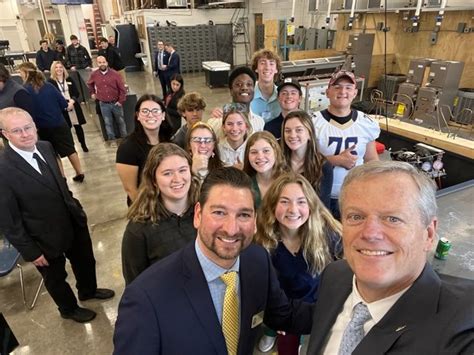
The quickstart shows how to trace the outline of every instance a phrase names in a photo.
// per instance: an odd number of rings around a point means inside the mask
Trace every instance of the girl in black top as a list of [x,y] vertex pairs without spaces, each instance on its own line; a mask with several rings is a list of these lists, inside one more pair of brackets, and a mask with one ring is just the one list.
[[169,126],[165,119],[165,108],[163,103],[156,95],[150,94],[144,94],[137,102],[135,109],[135,129],[120,145],[117,151],[116,158],[116,168],[124,189],[127,194],[127,203],[130,207],[137,195],[141,175],[146,159],[151,148],[161,142],[165,142],[169,140]]
[[171,127],[171,136],[175,134],[177,130],[181,127],[182,120],[182,116],[179,112],[177,107],[179,99],[185,95],[184,84],[184,80],[180,74],[175,74],[170,78],[171,93],[165,97],[165,102],[167,117],[167,119]]

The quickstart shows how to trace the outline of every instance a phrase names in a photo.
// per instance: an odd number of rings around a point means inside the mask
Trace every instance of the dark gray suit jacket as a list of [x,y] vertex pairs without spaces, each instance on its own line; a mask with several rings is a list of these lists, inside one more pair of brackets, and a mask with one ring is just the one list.
[[[427,263],[422,273],[414,283],[391,308],[388,312],[368,333],[354,351],[353,355],[382,354],[401,354],[425,355],[445,354],[474,354],[474,282],[470,280],[451,278],[450,282],[442,281]],[[313,326],[308,348],[308,354],[320,354],[332,327],[352,289],[352,282],[353,274],[345,259],[329,264],[322,275],[319,290],[319,294],[314,313]]]
[[8,144],[0,155],[0,230],[20,253],[26,261],[33,261],[43,254],[47,259],[58,257],[69,248],[77,230],[87,231],[87,218],[79,202],[74,198],[68,188],[65,180],[59,170],[55,153],[50,143],[39,141],[36,146],[48,164],[55,179],[55,184],[51,183],[40,174],[17,153]]
[[[194,354],[210,355],[215,354],[227,354],[225,341],[205,277],[197,257],[194,241],[182,249],[149,267],[127,287],[120,303],[114,338],[115,354],[167,355]],[[311,327],[312,308],[309,304],[288,300],[280,287],[268,253],[262,247],[252,244],[241,253],[239,274],[241,295],[240,337],[238,351],[238,355],[247,355],[252,353],[258,331],[253,316],[265,311],[265,324],[278,329],[293,331],[297,334],[308,334]]]

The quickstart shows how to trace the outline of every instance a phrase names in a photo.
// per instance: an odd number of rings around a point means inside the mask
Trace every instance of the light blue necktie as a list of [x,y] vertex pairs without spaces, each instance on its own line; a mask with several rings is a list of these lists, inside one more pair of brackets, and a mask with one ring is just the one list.
[[358,303],[354,308],[352,317],[345,330],[344,331],[339,350],[339,355],[350,355],[364,337],[364,325],[371,317],[370,313],[366,305],[362,303]]

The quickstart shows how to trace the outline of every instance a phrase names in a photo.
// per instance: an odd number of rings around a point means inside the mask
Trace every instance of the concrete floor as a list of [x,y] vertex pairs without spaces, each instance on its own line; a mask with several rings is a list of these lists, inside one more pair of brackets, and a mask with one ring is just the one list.
[[[124,289],[124,284],[121,268],[121,241],[126,222],[126,197],[115,169],[115,157],[116,149],[103,141],[94,117],[90,116],[84,128],[90,153],[79,152],[86,176],[83,184],[74,183],[71,179],[74,173],[68,161],[63,161],[70,188],[83,205],[88,217],[97,265],[98,286],[114,289],[117,295],[112,299],[104,302],[94,301],[83,302],[83,306],[90,308],[97,312],[97,318],[89,323],[81,324],[61,318],[53,301],[44,288],[40,294],[36,307],[30,311],[26,310],[22,301],[18,270],[14,270],[7,276],[0,279],[0,310],[6,318],[20,344],[13,354],[62,354],[107,354],[113,352],[112,339],[119,301]],[[199,73],[184,75],[186,92],[199,91],[207,100],[207,108],[203,118],[207,119],[212,108],[231,101],[228,88],[209,89],[205,84],[204,74]],[[161,94],[160,83],[149,74],[143,72],[127,73],[127,81],[133,91],[139,96],[145,93]],[[32,264],[23,262],[28,296],[32,297],[40,275]],[[69,283],[74,287],[75,281],[72,275]],[[68,274],[73,275],[69,267]]]

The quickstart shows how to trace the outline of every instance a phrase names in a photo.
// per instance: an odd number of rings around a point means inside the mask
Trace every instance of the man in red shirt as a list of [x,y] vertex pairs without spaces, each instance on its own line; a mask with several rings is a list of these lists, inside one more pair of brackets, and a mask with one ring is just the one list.
[[116,121],[120,131],[120,135],[123,139],[127,134],[126,126],[124,120],[123,105],[126,99],[126,89],[122,77],[114,70],[109,67],[106,58],[102,56],[97,56],[97,62],[98,70],[93,72],[87,84],[92,98],[99,101],[100,110],[104,120],[106,132],[108,140],[116,139],[114,127],[114,120]]

